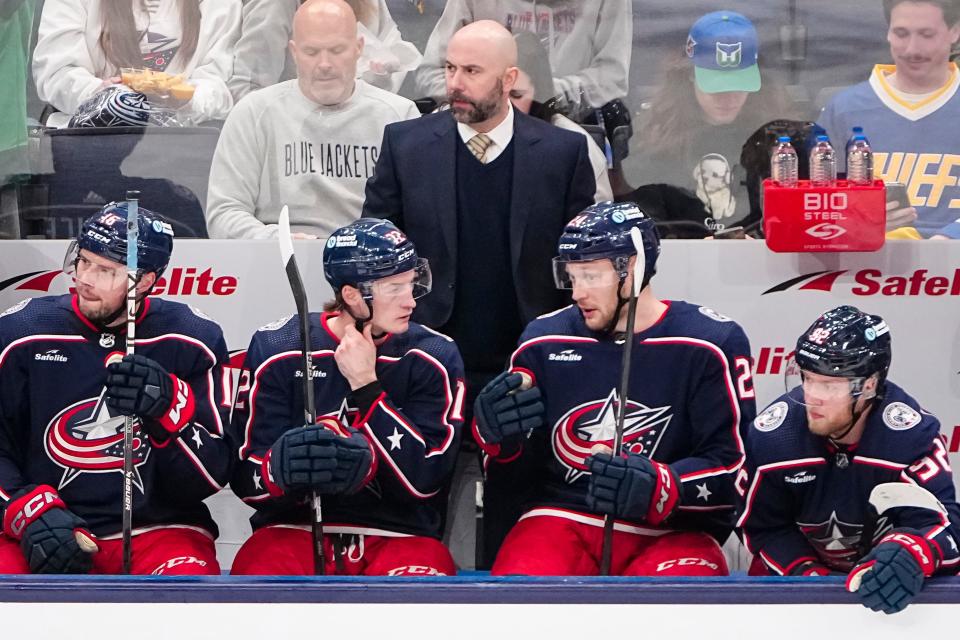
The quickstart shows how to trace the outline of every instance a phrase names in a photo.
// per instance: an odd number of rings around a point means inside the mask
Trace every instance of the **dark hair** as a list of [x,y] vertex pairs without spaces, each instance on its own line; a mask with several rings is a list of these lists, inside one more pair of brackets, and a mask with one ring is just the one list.
[[[101,31],[99,42],[108,62],[118,69],[122,67],[143,67],[143,59],[139,44],[140,35],[137,31],[133,13],[133,3],[142,0],[100,0],[102,16]],[[177,0],[180,15],[181,31],[181,45],[176,55],[185,65],[193,58],[198,45],[201,16],[199,5],[200,0]]]
[[345,300],[343,299],[341,291],[337,290],[334,299],[326,301],[323,305],[323,311],[327,313],[336,313],[343,312],[347,307]]
[[[667,58],[663,66],[661,83],[652,100],[651,111],[643,130],[642,139],[644,153],[655,153],[667,151],[685,153],[696,130],[696,124],[702,120],[702,113],[695,94],[692,63],[681,51]],[[776,117],[791,117],[794,110],[790,105],[783,87],[763,73],[761,91],[750,94],[737,119],[744,121],[747,129],[753,129]]]
[[883,7],[886,20],[888,25],[890,24],[892,9],[905,2],[911,2],[925,4],[930,4],[940,8],[947,26],[951,27],[960,21],[960,7],[956,0],[883,0]]

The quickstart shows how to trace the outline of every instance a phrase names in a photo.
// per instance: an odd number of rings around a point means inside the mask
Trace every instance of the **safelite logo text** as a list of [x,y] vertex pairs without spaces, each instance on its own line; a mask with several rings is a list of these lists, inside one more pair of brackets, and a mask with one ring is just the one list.
[[[157,280],[151,295],[182,296],[228,296],[236,293],[238,286],[238,277],[228,275],[220,276],[214,275],[212,268],[201,269],[193,267],[173,267]],[[46,293],[57,288],[52,286],[57,277],[63,274],[62,270],[26,272],[0,281],[0,291],[10,288],[15,290],[34,291]]]
[[837,288],[849,285],[851,294],[859,296],[960,296],[960,269],[954,269],[952,273],[941,275],[933,274],[927,269],[918,269],[909,274],[887,275],[878,269],[864,269],[854,272],[846,270],[812,272],[784,281],[763,292],[763,295],[790,290],[821,291],[830,292]]

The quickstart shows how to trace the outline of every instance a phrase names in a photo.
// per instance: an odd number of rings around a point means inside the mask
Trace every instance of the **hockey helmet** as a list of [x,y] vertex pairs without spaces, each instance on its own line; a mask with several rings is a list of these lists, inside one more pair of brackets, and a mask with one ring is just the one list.
[[566,272],[566,263],[597,260],[607,258],[611,260],[622,282],[628,271],[629,257],[637,254],[629,231],[636,226],[641,232],[645,261],[644,277],[640,287],[645,287],[656,271],[656,262],[660,253],[660,239],[653,220],[633,202],[616,203],[607,201],[589,206],[567,224],[558,242],[558,255],[554,260],[554,279],[558,288],[567,289],[572,288]]
[[374,281],[408,271],[415,271],[413,286],[413,297],[418,298],[430,292],[432,285],[431,273],[426,259],[418,257],[414,244],[394,224],[387,220],[371,218],[361,218],[346,226],[337,229],[327,240],[323,256],[324,276],[337,293],[345,285],[355,286],[367,298],[372,297]]
[[[127,264],[127,224],[128,202],[111,202],[84,222],[77,238],[68,249],[66,261],[67,266],[71,266],[75,263],[79,250],[86,250],[120,264]],[[139,274],[154,272],[158,279],[167,267],[172,252],[174,233],[171,225],[160,215],[142,207],[138,207],[138,226],[137,257]]]
[[881,396],[891,361],[891,339],[888,326],[881,317],[864,313],[851,305],[843,305],[825,312],[800,336],[796,344],[795,361],[800,370],[828,376],[863,380],[873,375],[878,374],[877,396]]

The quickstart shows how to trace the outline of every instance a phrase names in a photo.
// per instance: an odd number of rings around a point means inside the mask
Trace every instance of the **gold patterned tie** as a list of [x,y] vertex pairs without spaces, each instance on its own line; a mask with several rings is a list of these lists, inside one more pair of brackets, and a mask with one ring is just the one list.
[[485,163],[484,157],[488,148],[494,142],[486,134],[480,133],[467,141],[467,146],[473,154],[481,163]]

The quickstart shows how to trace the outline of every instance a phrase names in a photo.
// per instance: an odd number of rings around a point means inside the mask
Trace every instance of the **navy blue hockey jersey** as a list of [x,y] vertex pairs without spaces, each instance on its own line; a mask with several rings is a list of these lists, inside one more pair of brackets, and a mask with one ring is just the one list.
[[[756,415],[747,336],[736,322],[710,309],[672,300],[660,321],[635,336],[622,449],[668,464],[682,480],[678,509],[663,528],[706,531],[722,542],[733,528],[736,500],[733,479],[745,460],[742,433]],[[511,359],[510,369],[528,371],[541,391],[546,408],[546,427],[535,431],[519,446],[488,447],[473,430],[482,447],[497,461],[525,467],[531,487],[526,508],[548,508],[553,515],[575,517],[567,512],[588,513],[585,501],[589,472],[586,460],[599,442],[611,446],[615,430],[623,344],[587,328],[577,307],[571,306],[533,321],[527,326]]]
[[[105,364],[110,354],[125,352],[125,325],[103,332],[81,315],[72,295],[28,299],[0,315],[0,505],[5,506],[11,495],[27,485],[46,484],[56,488],[70,510],[86,520],[95,534],[104,538],[117,535],[121,528],[121,509],[124,417],[113,414],[104,402]],[[228,355],[220,327],[183,304],[147,297],[137,320],[136,352],[154,360],[191,386],[196,405],[193,422],[162,446],[154,445],[136,423],[134,443],[135,469],[133,515],[134,533],[159,525],[175,524],[199,527],[216,536],[216,528],[202,500],[220,490],[228,481],[232,450],[225,439],[226,410],[222,397],[222,367]]]
[[[937,418],[923,411],[915,400],[894,383],[887,382],[884,399],[869,412],[862,439],[853,447],[839,447],[808,430],[805,407],[797,402],[802,398],[802,388],[785,394],[764,410],[750,428],[747,435],[749,486],[744,478],[741,488],[746,488],[743,511],[739,521],[747,547],[776,574],[787,575],[810,560],[838,571],[847,571],[892,527],[917,528],[942,551],[942,571],[956,571],[960,558],[956,545],[960,508],[956,503],[952,474]],[[929,509],[898,508],[884,514],[876,522],[867,501],[874,486],[890,482],[915,483],[931,492],[947,508],[947,518]]]
[[[333,314],[310,314],[314,388],[317,416],[335,416],[344,427],[363,431],[374,446],[376,475],[361,491],[352,495],[322,497],[325,531],[336,533],[394,533],[442,537],[438,492],[451,478],[459,446],[464,386],[462,361],[453,340],[412,322],[404,334],[391,334],[377,348],[376,374],[384,392],[364,416],[351,403],[351,390],[333,358],[339,341],[326,325]],[[270,524],[309,524],[310,510],[303,499],[270,496],[263,480],[262,460],[285,430],[302,426],[304,416],[299,321],[295,315],[262,328],[252,337],[244,367],[250,383],[248,392],[236,400],[231,424],[242,444],[239,454],[241,460],[231,484],[239,497],[258,510],[250,520],[255,529]]]

